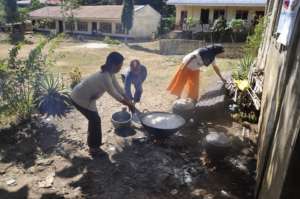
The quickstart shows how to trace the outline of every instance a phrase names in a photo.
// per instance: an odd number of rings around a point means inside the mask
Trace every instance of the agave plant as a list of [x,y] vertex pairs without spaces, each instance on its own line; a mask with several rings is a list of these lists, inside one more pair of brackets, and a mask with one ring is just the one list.
[[65,89],[62,79],[59,75],[57,77],[53,74],[46,74],[42,79],[40,83],[39,87],[38,107],[39,112],[48,116],[56,116],[60,117],[65,116],[66,113],[69,112],[70,108],[70,101],[69,94],[68,90]]

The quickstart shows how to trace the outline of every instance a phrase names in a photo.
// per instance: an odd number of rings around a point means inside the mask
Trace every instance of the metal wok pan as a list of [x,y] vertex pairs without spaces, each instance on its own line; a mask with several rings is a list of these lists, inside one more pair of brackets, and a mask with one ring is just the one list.
[[177,132],[185,125],[186,121],[180,116],[176,114],[165,112],[146,112],[144,111],[143,113],[139,112],[138,115],[140,121],[142,125],[150,135],[155,137],[158,138],[166,138],[176,133]]

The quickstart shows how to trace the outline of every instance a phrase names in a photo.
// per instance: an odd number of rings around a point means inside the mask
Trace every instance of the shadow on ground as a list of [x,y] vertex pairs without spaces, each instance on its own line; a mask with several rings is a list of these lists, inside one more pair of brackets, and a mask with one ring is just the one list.
[[128,45],[129,48],[134,50],[147,52],[149,53],[160,54],[160,51],[158,50],[146,48],[142,46],[133,44]]
[[44,121],[45,120],[35,118],[30,122],[9,128],[0,130],[0,151],[1,163],[9,163],[20,164],[26,169],[34,165],[37,158],[39,154],[50,154],[54,151],[57,144],[60,136],[63,132],[57,130],[55,126]]

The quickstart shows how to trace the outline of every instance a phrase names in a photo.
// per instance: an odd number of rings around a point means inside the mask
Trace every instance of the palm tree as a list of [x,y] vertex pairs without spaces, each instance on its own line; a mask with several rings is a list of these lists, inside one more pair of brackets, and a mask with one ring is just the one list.
[[125,39],[125,43],[127,43],[127,39],[129,32],[131,29],[133,25],[133,20],[134,8],[134,4],[133,0],[123,0],[123,4],[122,17],[122,24],[126,34]]

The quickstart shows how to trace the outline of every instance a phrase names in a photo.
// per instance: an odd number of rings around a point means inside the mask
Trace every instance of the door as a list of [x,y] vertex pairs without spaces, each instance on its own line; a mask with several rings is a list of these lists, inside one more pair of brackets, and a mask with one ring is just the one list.
[[97,33],[97,24],[98,23],[94,22],[92,24],[92,32],[93,34]]
[[182,27],[183,24],[187,17],[187,11],[181,11],[180,20],[180,26]]
[[59,21],[59,33],[65,32],[64,31],[63,22],[61,21]]
[[203,24],[209,24],[209,9],[201,9],[200,23]]

